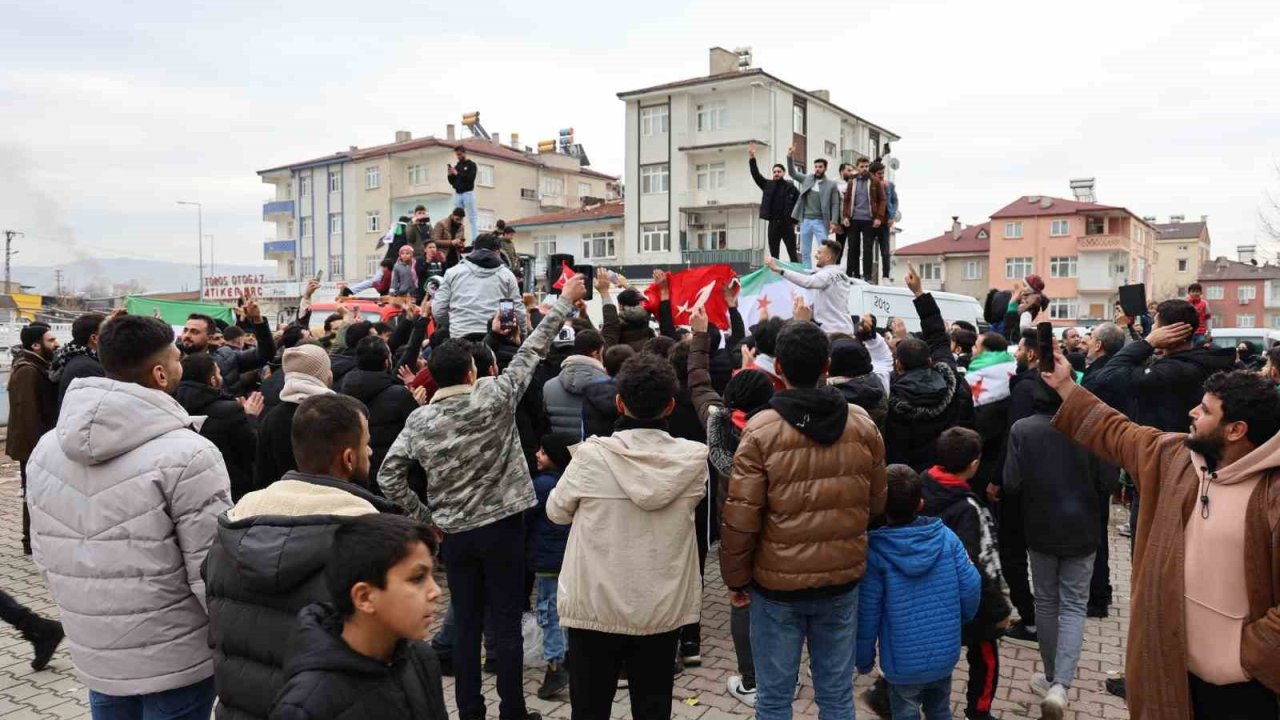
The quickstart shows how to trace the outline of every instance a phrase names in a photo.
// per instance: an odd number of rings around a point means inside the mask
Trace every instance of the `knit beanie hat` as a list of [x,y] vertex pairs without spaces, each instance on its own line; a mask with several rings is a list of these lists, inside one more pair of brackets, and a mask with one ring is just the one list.
[[282,358],[282,367],[285,373],[299,373],[311,376],[321,381],[327,386],[332,386],[333,377],[328,354],[320,346],[307,344],[285,349]]
[[743,370],[732,376],[727,384],[723,395],[725,403],[730,409],[750,412],[767,405],[773,396],[775,388],[772,379],[763,371],[752,369]]
[[1045,288],[1045,284],[1042,278],[1036,274],[1030,274],[1025,277],[1025,281],[1029,287],[1037,293],[1043,293]]
[[864,344],[856,339],[845,338],[837,340],[832,344],[830,370],[830,376],[835,377],[857,377],[872,372],[872,365],[870,355]]
[[542,437],[541,442],[542,450],[556,466],[561,471],[565,470],[572,458],[569,448],[580,441],[576,435],[560,434],[547,434]]

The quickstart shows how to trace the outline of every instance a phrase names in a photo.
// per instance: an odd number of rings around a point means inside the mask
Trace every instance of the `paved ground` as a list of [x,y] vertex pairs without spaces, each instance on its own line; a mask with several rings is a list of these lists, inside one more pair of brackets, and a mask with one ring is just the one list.
[[[76,679],[68,653],[61,649],[48,669],[37,673],[29,670],[30,648],[9,625],[0,625],[0,719],[25,720],[36,718],[88,718],[87,691]],[[685,670],[677,679],[672,715],[691,720],[717,720],[752,717],[751,711],[726,693],[726,681],[737,669],[729,633],[729,613],[716,562],[709,562],[703,617],[703,666]],[[1082,720],[1128,718],[1123,702],[1106,694],[1101,687],[1107,673],[1121,669],[1129,605],[1128,542],[1112,530],[1113,583],[1117,590],[1111,619],[1088,621],[1077,686],[1070,692],[1071,705],[1067,717]],[[20,506],[16,464],[5,462],[0,469],[0,587],[42,614],[56,615],[57,611],[31,561],[20,553]],[[1001,649],[1001,676],[994,713],[999,718],[1039,718],[1038,701],[1026,687],[1032,673],[1043,669],[1035,648],[1006,642]],[[542,712],[547,719],[566,720],[570,717],[568,701],[550,702],[538,700],[534,694],[541,680],[541,669],[526,670],[526,688],[530,709]],[[811,684],[807,679],[794,708],[799,717],[817,718]],[[963,659],[954,676],[953,703],[957,719],[963,717],[965,667]],[[612,717],[625,719],[631,715],[625,691],[619,692]],[[486,694],[490,699],[490,711],[496,715],[497,698],[492,676],[486,676]],[[451,678],[446,680],[446,693],[451,713],[454,709]],[[874,716],[859,702],[858,715],[866,719]],[[860,677],[856,683],[859,693],[870,682]]]

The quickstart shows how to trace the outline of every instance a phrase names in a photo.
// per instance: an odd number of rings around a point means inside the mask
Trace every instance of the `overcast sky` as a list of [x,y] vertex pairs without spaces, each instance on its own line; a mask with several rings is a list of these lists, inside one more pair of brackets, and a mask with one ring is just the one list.
[[974,224],[1023,193],[1069,196],[1068,178],[1096,175],[1099,201],[1124,205],[1139,215],[1209,217],[1216,255],[1260,238],[1259,214],[1269,190],[1280,197],[1280,51],[1280,16],[1269,2],[924,2],[846,2],[826,5],[742,2],[495,2],[413,3],[230,1],[211,3],[44,1],[5,5],[0,30],[0,227],[26,231],[17,264],[48,264],[89,254],[195,261],[195,209],[174,204],[179,199],[203,202],[205,233],[215,235],[216,261],[262,263],[262,240],[275,232],[259,218],[269,191],[254,171],[344,149],[390,142],[396,129],[440,135],[466,111],[481,110],[485,128],[532,144],[572,125],[598,171],[622,173],[624,106],[615,93],[707,73],[707,48],[753,46],[755,65],[801,87],[830,89],[833,101],[904,137],[895,149],[906,243],[928,238],[948,228],[952,214]]

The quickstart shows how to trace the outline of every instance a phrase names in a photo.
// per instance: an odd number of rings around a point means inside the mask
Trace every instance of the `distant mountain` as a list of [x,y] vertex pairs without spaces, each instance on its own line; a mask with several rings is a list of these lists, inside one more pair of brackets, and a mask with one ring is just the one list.
[[[53,294],[56,290],[55,270],[62,269],[62,287],[65,294],[89,293],[94,296],[117,294],[116,286],[134,285],[133,292],[172,292],[197,289],[199,285],[199,269],[196,265],[173,262],[119,258],[79,260],[58,266],[13,266],[12,281],[33,286],[39,294]],[[262,273],[273,275],[276,269],[270,265],[231,265],[217,264],[214,269],[217,275],[230,274]]]

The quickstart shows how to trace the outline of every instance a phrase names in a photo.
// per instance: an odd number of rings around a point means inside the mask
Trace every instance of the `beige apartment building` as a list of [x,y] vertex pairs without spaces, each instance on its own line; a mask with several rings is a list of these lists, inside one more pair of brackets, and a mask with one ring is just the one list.
[[1156,246],[1157,256],[1155,269],[1156,287],[1147,295],[1154,299],[1165,299],[1185,296],[1187,286],[1195,281],[1201,268],[1209,263],[1211,257],[1210,238],[1206,216],[1202,215],[1199,222],[1186,222],[1183,215],[1172,215],[1168,223],[1155,223],[1155,217],[1143,218],[1156,229]]

